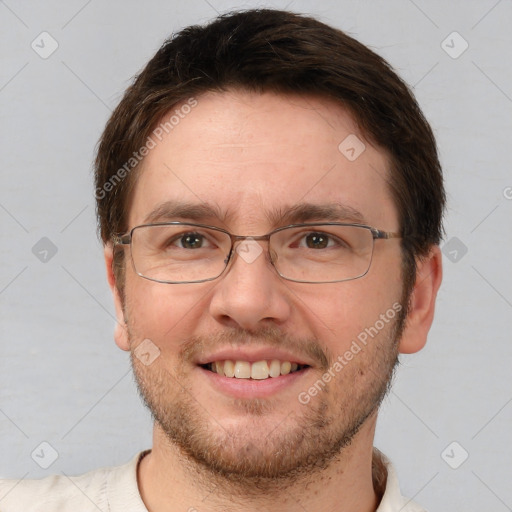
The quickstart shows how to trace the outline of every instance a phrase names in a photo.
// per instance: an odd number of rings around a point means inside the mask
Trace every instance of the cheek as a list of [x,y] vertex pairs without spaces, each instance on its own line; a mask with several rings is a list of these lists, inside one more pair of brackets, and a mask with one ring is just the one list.
[[400,271],[380,272],[379,277],[368,275],[360,279],[345,283],[331,284],[332,288],[312,289],[304,296],[297,313],[319,341],[324,343],[326,347],[335,357],[349,348],[353,340],[365,337],[365,333],[374,332],[376,323],[378,332],[385,330],[397,317],[397,313],[401,308],[401,288]]
[[158,345],[160,350],[164,352],[168,349],[176,350],[176,344],[194,333],[204,306],[201,299],[208,291],[204,287],[200,290],[191,285],[175,285],[152,282],[133,274],[126,279],[126,300],[129,326],[132,336],[137,340],[148,338]]

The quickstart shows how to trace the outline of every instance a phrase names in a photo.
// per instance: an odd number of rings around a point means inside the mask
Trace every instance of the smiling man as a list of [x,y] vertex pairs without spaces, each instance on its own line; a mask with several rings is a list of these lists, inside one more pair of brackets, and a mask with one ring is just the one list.
[[96,195],[108,277],[117,311],[116,344],[130,353],[139,390],[155,421],[153,447],[122,467],[100,469],[72,480],[56,477],[37,482],[21,482],[0,505],[5,512],[100,510],[138,512],[240,510],[379,512],[423,510],[401,495],[391,462],[373,446],[378,408],[389,387],[399,353],[413,353],[423,348],[433,319],[435,298],[441,281],[440,233],[444,198],[442,178],[433,135],[410,91],[380,57],[345,34],[308,17],[272,10],[254,10],[226,15],[203,27],[189,27],[165,43],[130,87],[108,123],[99,146],[96,164]]

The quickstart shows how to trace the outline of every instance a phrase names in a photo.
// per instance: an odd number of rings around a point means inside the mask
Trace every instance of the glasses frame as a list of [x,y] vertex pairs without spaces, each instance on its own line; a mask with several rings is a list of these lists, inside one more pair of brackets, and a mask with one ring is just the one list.
[[231,246],[228,255],[225,260],[225,265],[222,271],[214,277],[200,280],[188,281],[167,281],[151,278],[144,275],[137,271],[131,250],[130,258],[132,262],[132,267],[136,274],[145,279],[164,284],[190,284],[208,282],[217,279],[224,274],[232,259],[235,243],[241,241],[249,239],[257,241],[265,241],[270,242],[270,237],[274,234],[287,229],[292,228],[326,226],[341,226],[362,228],[368,230],[372,235],[372,247],[370,261],[367,270],[362,274],[356,277],[343,279],[332,281],[306,281],[294,279],[283,276],[277,268],[271,254],[270,247],[267,250],[270,262],[278,275],[282,278],[289,281],[307,284],[323,284],[343,282],[358,279],[365,276],[369,272],[373,259],[373,254],[376,240],[402,239],[402,235],[400,233],[381,230],[368,225],[356,223],[332,222],[301,223],[288,225],[277,228],[264,235],[235,235],[224,229],[214,226],[204,224],[177,221],[163,222],[144,224],[133,227],[129,232],[122,234],[113,234],[112,239],[114,247],[120,245],[125,247],[131,245],[134,231],[140,228],[146,227],[179,225],[210,229],[223,233],[229,236],[231,241]]

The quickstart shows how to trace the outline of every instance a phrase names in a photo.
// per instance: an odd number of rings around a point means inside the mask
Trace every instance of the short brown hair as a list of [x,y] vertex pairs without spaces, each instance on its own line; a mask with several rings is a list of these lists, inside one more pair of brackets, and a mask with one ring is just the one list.
[[406,290],[414,284],[417,257],[425,256],[431,247],[438,244],[442,235],[442,218],[445,201],[442,174],[433,133],[410,90],[384,59],[345,33],[308,16],[273,9],[254,9],[221,15],[207,25],[187,27],[166,41],[127,90],[108,122],[99,143],[95,165],[95,180],[99,231],[104,244],[114,235],[127,231],[127,205],[136,177],[137,160],[133,155],[143,146],[161,118],[177,104],[206,92],[233,89],[290,94],[314,94],[337,101],[351,112],[365,137],[388,152],[390,160],[389,187],[397,209],[402,236],[403,272]]

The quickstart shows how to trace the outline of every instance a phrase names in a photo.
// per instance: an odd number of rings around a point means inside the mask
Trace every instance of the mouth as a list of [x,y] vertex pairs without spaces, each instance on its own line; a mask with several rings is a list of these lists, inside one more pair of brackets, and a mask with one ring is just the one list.
[[271,379],[275,379],[279,377],[304,371],[311,366],[289,361],[275,359],[267,360],[262,360],[253,362],[242,360],[228,360],[213,361],[205,364],[198,365],[204,369],[224,377],[235,379],[266,380]]

